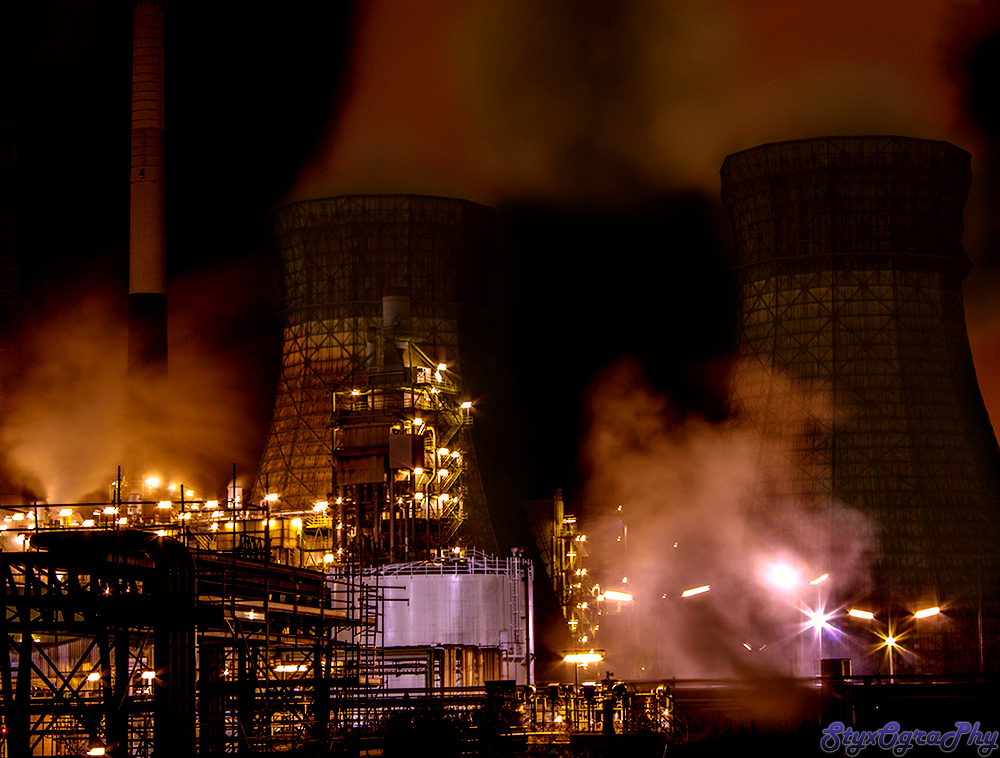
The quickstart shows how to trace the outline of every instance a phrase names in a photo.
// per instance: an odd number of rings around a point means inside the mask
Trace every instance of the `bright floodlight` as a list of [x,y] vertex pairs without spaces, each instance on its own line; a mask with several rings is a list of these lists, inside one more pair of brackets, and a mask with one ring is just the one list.
[[603,593],[603,595],[606,600],[611,600],[628,602],[633,600],[633,596],[629,593],[612,590],[608,590]]
[[940,613],[940,608],[936,606],[935,607],[924,609],[917,611],[914,615],[915,618],[920,619],[930,617],[936,615]]
[[831,613],[825,613],[821,611],[806,611],[806,615],[809,620],[808,626],[811,628],[818,629],[828,627],[828,621],[834,615]]
[[777,564],[771,567],[769,574],[769,578],[772,583],[782,589],[788,589],[793,587],[798,584],[799,579],[798,574],[795,570],[788,566],[783,564]]
[[819,584],[823,582],[829,578],[829,573],[823,573],[822,575],[812,580],[810,580],[809,584],[814,586]]
[[892,636],[887,636],[885,639],[885,646],[892,648],[896,646],[896,639]]
[[563,662],[581,664],[585,665],[602,661],[604,658],[604,651],[589,650],[591,651],[586,651],[572,652],[564,654]]
[[276,502],[278,499],[278,493],[270,493],[265,496],[265,501],[270,502]]
[[858,618],[869,620],[874,620],[875,616],[873,612],[856,609],[850,609],[847,614],[853,617]]
[[705,593],[710,591],[710,584],[701,586],[685,590],[682,592],[681,597],[684,598],[693,596]]

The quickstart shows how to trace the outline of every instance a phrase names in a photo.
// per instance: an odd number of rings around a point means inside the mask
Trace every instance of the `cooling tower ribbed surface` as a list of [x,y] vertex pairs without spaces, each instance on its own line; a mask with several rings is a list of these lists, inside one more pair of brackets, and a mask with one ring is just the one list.
[[[911,663],[917,671],[972,671],[997,669],[997,588],[1000,509],[1000,453],[978,389],[965,324],[961,282],[971,268],[962,248],[962,211],[971,182],[970,155],[948,143],[895,137],[819,138],[765,145],[729,156],[722,167],[723,198],[733,222],[742,295],[740,349],[761,376],[777,375],[830,400],[830,414],[819,414],[806,434],[775,409],[780,382],[762,381],[741,386],[737,400],[773,444],[761,446],[755,504],[762,509],[835,500],[857,509],[871,518],[876,565],[867,599],[884,620],[907,624],[915,635]],[[919,623],[908,613],[935,604],[944,610],[939,618]]]
[[[365,384],[366,341],[370,330],[382,327],[383,295],[409,296],[412,333],[418,336],[420,348],[433,360],[443,363],[469,387],[481,374],[483,362],[478,352],[483,346],[487,264],[494,240],[495,216],[493,209],[464,200],[409,195],[347,196],[299,202],[274,211],[274,231],[283,269],[285,327],[281,371],[270,429],[252,497],[262,498],[266,488],[280,494],[282,509],[308,509],[331,493],[331,392]],[[467,470],[470,508],[486,512],[477,473]]]

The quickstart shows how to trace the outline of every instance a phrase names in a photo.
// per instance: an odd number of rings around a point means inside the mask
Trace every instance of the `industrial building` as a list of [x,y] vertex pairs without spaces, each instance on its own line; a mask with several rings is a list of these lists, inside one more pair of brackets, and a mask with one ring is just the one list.
[[494,237],[494,210],[457,199],[402,195],[398,196],[350,196],[298,202],[274,212],[275,237],[283,268],[285,326],[281,369],[271,425],[251,500],[277,493],[276,510],[311,510],[316,502],[327,502],[340,527],[336,549],[352,545],[370,561],[411,560],[460,543],[488,551],[497,550],[469,431],[473,418],[470,386],[482,381],[486,268]]
[[[869,517],[874,563],[870,584],[857,585],[840,601],[874,616],[870,622],[883,637],[906,635],[907,656],[898,655],[897,665],[917,673],[998,671],[1000,554],[1000,452],[978,388],[966,331],[961,285],[971,266],[962,248],[963,208],[971,182],[970,154],[944,142],[888,136],[822,138],[763,145],[725,158],[722,196],[732,218],[741,291],[740,352],[764,377],[776,372],[791,382],[761,380],[740,385],[734,402],[762,436],[752,511],[775,531],[795,532],[794,516],[804,508],[821,517],[841,503]],[[781,392],[788,385],[823,394],[833,413],[813,415],[807,423],[790,423]],[[808,546],[817,560],[830,560],[839,535],[831,522],[826,543]],[[924,618],[913,614],[931,608],[942,611]],[[884,666],[878,658],[854,665]],[[820,568],[835,575],[837,565]]]

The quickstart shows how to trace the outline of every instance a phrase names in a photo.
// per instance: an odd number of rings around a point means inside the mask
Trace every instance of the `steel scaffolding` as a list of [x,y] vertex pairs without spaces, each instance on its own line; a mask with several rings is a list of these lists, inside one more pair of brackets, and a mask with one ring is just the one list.
[[[493,239],[494,210],[464,200],[406,195],[389,196],[349,196],[299,202],[274,212],[274,230],[283,268],[285,329],[282,364],[272,420],[252,499],[255,503],[269,493],[279,494],[279,509],[308,510],[317,502],[332,502],[338,496],[360,504],[364,498],[386,514],[390,489],[388,451],[390,429],[409,433],[422,396],[433,390],[441,399],[457,395],[454,378],[461,376],[466,387],[481,379],[486,265]],[[496,547],[470,439],[464,432],[455,440],[462,443],[464,464],[461,520],[465,542],[489,550]],[[368,451],[367,470],[345,477],[336,445],[366,446],[357,413],[366,412],[386,417],[368,424],[385,428],[386,446],[384,453]],[[383,300],[390,296],[407,298],[407,325],[383,324]],[[385,369],[386,351],[404,351],[396,371]],[[434,409],[445,422],[442,435],[456,435],[446,409]],[[434,381],[436,364],[447,366],[447,380]],[[368,488],[346,494],[337,490],[345,485]],[[418,371],[431,368],[430,378],[422,381]],[[344,413],[353,412],[356,420],[345,425]],[[358,393],[355,405],[345,404],[352,392]],[[412,359],[418,348],[426,360]],[[342,432],[339,437],[330,429],[335,423]],[[349,455],[357,465],[357,450]]]
[[[970,155],[948,143],[897,137],[848,137],[814,139],[764,145],[727,157],[722,169],[723,199],[732,217],[743,302],[739,345],[757,380],[742,383],[735,399],[746,418],[760,430],[762,442],[754,503],[757,516],[792,529],[795,510],[804,506],[820,513],[835,498],[870,516],[879,552],[870,601],[879,607],[887,623],[912,621],[913,610],[933,604],[944,611],[939,618],[921,623],[910,649],[921,672],[998,670],[1000,546],[1000,454],[977,384],[965,326],[961,281],[971,268],[961,246],[962,211],[971,182]],[[788,405],[802,400],[795,387],[821,393],[832,401],[832,414],[787,413]],[[790,382],[772,380],[775,369]]]
[[106,754],[112,756],[263,754],[291,751],[325,754],[342,748],[361,724],[370,724],[379,683],[360,675],[371,668],[378,643],[379,599],[354,566],[329,574],[268,561],[266,529],[230,534],[229,550],[199,550],[198,529],[175,531],[183,541],[151,531],[111,528],[30,530],[31,544],[44,550],[0,553],[0,574],[4,587],[0,669],[4,708],[0,753],[12,756]]

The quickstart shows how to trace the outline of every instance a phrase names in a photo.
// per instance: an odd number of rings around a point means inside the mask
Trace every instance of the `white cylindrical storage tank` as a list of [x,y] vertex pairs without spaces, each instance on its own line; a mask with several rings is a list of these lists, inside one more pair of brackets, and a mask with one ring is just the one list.
[[533,573],[530,561],[516,557],[501,559],[470,550],[462,556],[433,561],[389,565],[371,569],[368,581],[379,585],[379,593],[385,600],[380,629],[386,660],[412,656],[412,660],[424,659],[439,672],[428,677],[411,673],[387,677],[388,688],[439,686],[485,686],[485,680],[499,678],[525,684],[533,682]]

